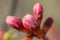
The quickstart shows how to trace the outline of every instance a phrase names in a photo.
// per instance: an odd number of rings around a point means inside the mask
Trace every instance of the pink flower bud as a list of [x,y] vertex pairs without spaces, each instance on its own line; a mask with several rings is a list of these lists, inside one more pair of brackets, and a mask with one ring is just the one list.
[[33,13],[36,19],[39,17],[43,17],[42,16],[41,14],[43,13],[43,7],[40,3],[36,3],[33,7]]
[[24,27],[30,30],[32,29],[30,28],[36,28],[37,24],[36,20],[34,16],[30,14],[26,14],[23,18],[22,22],[23,22]]
[[3,29],[0,29],[0,40],[4,40],[3,39],[4,32]]
[[27,34],[31,33],[31,31],[26,29],[23,25],[21,19],[18,18],[14,16],[7,16],[6,20],[6,24],[18,30],[19,31],[21,31],[25,33],[29,33]]
[[18,30],[21,30],[19,29],[23,28],[22,21],[18,18],[14,16],[7,16],[6,21],[7,24],[12,27]]
[[39,28],[37,23],[35,17],[29,14],[26,14],[23,19],[22,21],[25,28],[28,28],[26,29],[31,30],[34,35],[38,38],[42,37],[43,35],[43,33],[40,28]]
[[36,19],[39,26],[40,26],[43,15],[43,7],[40,3],[36,3],[33,7],[33,14]]

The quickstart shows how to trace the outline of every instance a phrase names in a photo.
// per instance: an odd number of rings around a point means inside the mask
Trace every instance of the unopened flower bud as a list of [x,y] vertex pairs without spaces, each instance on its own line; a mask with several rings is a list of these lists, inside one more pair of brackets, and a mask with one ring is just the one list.
[[21,19],[16,18],[18,17],[12,16],[7,16],[6,21],[7,24],[12,27],[18,30],[22,29],[23,27]]
[[25,15],[22,21],[23,21],[23,23],[24,27],[32,31],[33,34],[37,37],[38,37],[38,38],[43,36],[43,34],[41,30],[40,29],[39,27],[38,29],[38,25],[34,16],[29,14]]
[[6,21],[7,24],[12,27],[18,30],[19,31],[25,32],[26,33],[30,33],[32,31],[27,30],[23,25],[21,19],[18,18],[14,16],[7,16]]
[[23,22],[24,27],[30,30],[32,29],[30,28],[34,28],[35,29],[38,25],[34,16],[30,14],[26,14],[23,18],[22,22]]
[[50,28],[51,28],[53,23],[53,19],[50,17],[44,22],[43,27],[43,29],[45,33],[46,34]]
[[35,17],[37,21],[37,22],[39,25],[40,26],[43,15],[43,7],[40,3],[36,3],[33,7],[33,14]]

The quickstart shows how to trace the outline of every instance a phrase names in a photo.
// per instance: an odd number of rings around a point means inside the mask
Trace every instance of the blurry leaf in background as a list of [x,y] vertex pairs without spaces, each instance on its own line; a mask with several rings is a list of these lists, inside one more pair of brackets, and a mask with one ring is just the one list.
[[60,34],[59,36],[60,32],[57,27],[53,26],[48,32],[46,36],[50,39],[48,40],[59,40],[60,38]]
[[[3,37],[3,40],[13,40],[15,37],[17,37],[17,34],[16,33],[14,33],[14,31],[10,29],[9,31],[5,32],[4,37]],[[15,34],[16,34],[16,35]],[[15,36],[14,35],[15,35]]]

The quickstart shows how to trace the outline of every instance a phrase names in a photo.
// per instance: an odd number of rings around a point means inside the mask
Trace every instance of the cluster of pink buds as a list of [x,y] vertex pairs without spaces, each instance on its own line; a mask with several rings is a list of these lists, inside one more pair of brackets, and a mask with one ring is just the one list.
[[40,3],[36,3],[33,7],[33,14],[31,15],[32,14],[27,14],[23,17],[22,21],[21,19],[14,16],[7,16],[6,20],[6,24],[9,26],[13,27],[13,28],[17,29],[17,30],[22,32],[28,34],[27,36],[22,39],[23,40],[32,40],[32,39],[34,36],[38,38],[38,40],[48,40],[48,38],[44,36],[46,35],[46,34],[52,26],[53,20],[51,17],[47,18],[47,19],[43,25],[42,29],[41,30],[40,26],[43,16],[43,10],[44,12],[43,7]]

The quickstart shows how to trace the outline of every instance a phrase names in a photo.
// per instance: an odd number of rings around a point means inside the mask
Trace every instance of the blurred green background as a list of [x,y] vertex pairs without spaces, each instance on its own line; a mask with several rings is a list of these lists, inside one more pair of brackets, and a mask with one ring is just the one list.
[[[50,40],[60,40],[60,0],[0,0],[0,28],[4,28],[5,31],[7,31],[8,29],[12,29],[5,24],[5,20],[7,15],[8,16],[8,15],[13,15],[16,16],[22,19],[25,14],[30,13],[32,14],[32,8],[33,8],[33,6],[36,2],[40,2],[43,6],[44,7],[44,15],[43,15],[42,25],[41,26],[43,25],[43,23],[48,17],[52,17],[54,21],[54,24],[53,25],[57,30],[55,30],[55,32],[52,33],[53,36],[50,36]],[[17,31],[17,30],[13,29],[15,31],[15,34],[17,32],[17,34],[19,34],[17,38],[13,40],[19,40],[24,37],[26,34]],[[36,40],[36,38],[34,38],[33,40]],[[51,30],[50,32],[53,31]],[[51,35],[48,33],[49,35]],[[54,33],[55,35],[53,35]],[[56,34],[55,33],[56,33]],[[57,35],[57,36],[56,35]],[[55,37],[56,36],[56,37]]]

